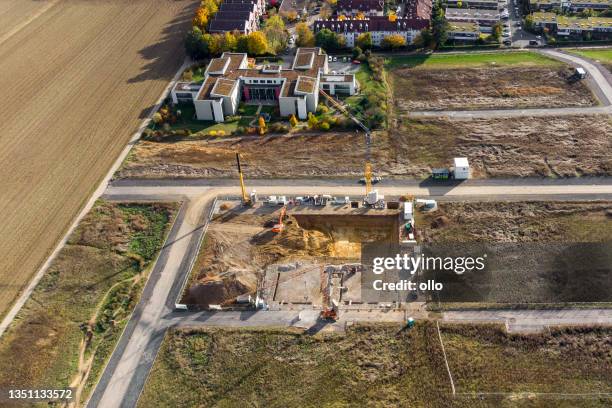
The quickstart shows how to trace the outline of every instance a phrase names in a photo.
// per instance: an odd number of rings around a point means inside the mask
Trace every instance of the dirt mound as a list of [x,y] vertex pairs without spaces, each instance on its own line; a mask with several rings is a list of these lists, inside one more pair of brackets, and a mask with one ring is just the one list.
[[199,283],[190,287],[186,299],[187,303],[201,305],[207,307],[211,305],[221,305],[232,302],[239,295],[250,293],[255,289],[246,285],[234,277],[224,279],[216,280],[208,280],[203,283]]
[[432,221],[431,226],[433,229],[442,228],[447,226],[450,224],[450,220],[447,216],[443,215],[437,217]]

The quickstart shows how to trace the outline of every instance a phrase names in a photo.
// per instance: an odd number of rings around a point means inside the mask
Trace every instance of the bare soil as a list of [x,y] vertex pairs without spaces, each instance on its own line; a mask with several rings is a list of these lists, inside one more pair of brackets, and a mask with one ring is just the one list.
[[5,102],[0,141],[0,202],[4,217],[0,227],[0,316],[4,313],[63,234],[76,214],[137,128],[183,60],[182,39],[197,2],[190,0],[62,0],[38,15],[50,2],[31,0],[2,0],[0,7],[1,36],[6,38],[0,42],[0,91]]
[[382,168],[393,174],[407,174],[424,177],[428,175],[431,167],[447,167],[454,157],[469,157],[473,178],[513,177],[565,177],[610,175],[612,171],[612,119],[606,115],[597,116],[545,117],[533,117],[498,119],[477,119],[466,121],[456,121],[444,119],[422,120],[400,119],[396,129],[391,131],[391,145],[397,146],[395,160]]
[[513,67],[496,68],[426,69],[407,68],[392,70],[390,75],[393,85],[395,105],[399,112],[429,110],[456,110],[555,107],[591,106],[597,104],[597,100],[589,89],[582,82],[568,83],[567,78],[572,75],[572,68],[528,67]]
[[[470,158],[473,178],[506,177],[567,177],[608,175],[612,173],[612,119],[606,116],[532,117],[504,119],[477,119],[469,121],[454,121],[445,119],[417,120],[404,119],[400,116],[390,132],[377,132],[373,135],[372,160],[375,173],[383,176],[428,177],[432,168],[449,166],[453,157],[465,156]],[[318,135],[215,140],[179,141],[173,143],[141,142],[135,146],[129,159],[117,174],[118,178],[166,178],[235,177],[235,152],[241,152],[245,166],[245,173],[248,178],[301,178],[338,176],[345,177],[362,177],[365,152],[363,136],[350,133],[327,133]]]
[[423,251],[429,256],[486,257],[485,267],[482,271],[471,270],[458,275],[452,271],[426,271],[425,276],[443,283],[445,290],[440,292],[435,301],[468,303],[543,304],[556,304],[612,301],[612,282],[610,278],[610,256],[612,249],[612,201],[596,202],[507,202],[439,203],[439,210],[424,214],[418,213],[417,225],[423,244]]
[[423,241],[430,243],[478,241],[485,242],[601,242],[612,241],[612,202],[607,201],[597,202],[440,202],[436,211],[425,213],[417,213],[420,218],[417,223]]
[[278,222],[280,209],[272,207],[262,206],[254,210],[242,211],[241,207],[230,208],[214,218],[210,225],[192,272],[192,276],[183,300],[187,304],[209,305],[231,303],[238,295],[254,293],[258,282],[267,266],[274,263],[305,262],[323,262],[340,263],[346,260],[358,260],[361,254],[361,242],[381,241],[390,242],[397,239],[397,217],[378,217],[329,215],[324,217],[299,214],[289,215],[285,222],[285,227],[281,233],[273,233],[270,228]]

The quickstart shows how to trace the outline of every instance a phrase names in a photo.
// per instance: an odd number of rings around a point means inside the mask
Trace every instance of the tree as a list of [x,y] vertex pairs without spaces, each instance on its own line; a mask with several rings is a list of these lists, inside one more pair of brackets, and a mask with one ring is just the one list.
[[298,121],[294,114],[292,114],[289,120],[291,127],[295,128],[297,126],[298,122]]
[[163,118],[161,114],[158,112],[157,112],[152,116],[152,120],[153,122],[156,126],[162,123],[163,122]]
[[199,7],[206,9],[211,17],[213,15],[218,12],[218,3],[214,0],[202,0],[201,2],[201,6]]
[[223,51],[229,51],[231,52],[236,51],[237,45],[237,40],[236,36],[232,33],[228,31],[229,32],[225,32],[221,41],[221,47]]
[[276,15],[267,19],[264,25],[264,29],[263,30],[266,37],[267,43],[267,49],[275,54],[280,52],[286,48],[287,44],[288,35],[285,29],[285,25],[281,17]]
[[446,42],[448,35],[448,31],[449,25],[445,17],[445,13],[442,5],[441,0],[437,0],[433,7],[432,11],[431,26],[432,35],[435,43],[436,48],[442,45]]
[[492,29],[491,40],[495,41],[496,42],[500,42],[502,37],[503,27],[501,23],[502,22],[498,22],[493,25]]
[[309,112],[308,115],[308,124],[311,129],[315,129],[316,128],[318,124],[318,120],[316,116],[311,112]]
[[355,61],[356,60],[361,57],[363,52],[361,48],[358,46],[357,46],[353,48],[352,53],[352,57]]
[[358,11],[355,17],[355,19],[360,20],[364,20],[366,18],[364,13],[362,11]]
[[301,22],[296,25],[295,31],[296,29],[297,39],[296,44],[300,47],[311,47],[315,45],[315,37],[312,31],[306,23]]
[[531,13],[530,15],[526,16],[524,20],[524,26],[525,30],[533,32],[535,28],[535,26],[533,16]]
[[259,134],[262,135],[265,133],[266,129],[266,124],[265,120],[263,116],[259,116],[258,122],[259,130]]
[[213,35],[207,33],[202,35],[202,39],[203,49],[206,50],[207,55],[212,56],[217,55],[221,52],[221,46],[219,42],[221,36],[217,34]]
[[194,17],[192,21],[192,26],[200,28],[198,29],[204,30],[208,24],[210,14],[209,10],[204,7],[199,7],[196,11]]
[[249,34],[247,40],[247,47],[248,53],[255,56],[265,54],[268,49],[268,45],[266,37],[262,31],[256,31]]
[[397,20],[397,15],[394,13],[392,13],[388,15],[388,20],[391,22],[396,22]]
[[335,33],[330,30],[325,28],[321,30],[317,33],[315,37],[315,41],[316,45],[321,47],[328,51],[335,51],[340,49],[345,46],[346,40],[343,35]]
[[423,29],[414,39],[412,44],[416,47],[419,48],[424,48],[426,47],[433,48],[434,44],[433,43],[433,36],[430,29]]
[[239,34],[237,38],[237,42],[236,51],[242,53],[248,53],[248,36],[243,34]]
[[372,36],[370,32],[365,32],[360,34],[359,34],[356,40],[356,46],[357,46],[363,50],[370,49],[371,49],[373,45]]
[[208,56],[208,49],[205,45],[202,40],[202,31],[197,27],[193,27],[191,31],[187,35],[184,42],[186,53],[190,58],[194,60],[198,60]]
[[406,45],[406,42],[405,37],[399,34],[390,34],[392,35],[385,36],[382,41],[381,44],[382,47],[388,49],[395,49],[400,48]]

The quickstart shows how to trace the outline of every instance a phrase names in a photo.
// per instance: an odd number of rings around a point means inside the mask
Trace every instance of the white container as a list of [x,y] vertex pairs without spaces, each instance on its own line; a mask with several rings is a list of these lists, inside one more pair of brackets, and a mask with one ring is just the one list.
[[458,158],[454,158],[454,178],[460,180],[469,179],[470,175],[470,169],[468,159],[464,157],[460,157]]

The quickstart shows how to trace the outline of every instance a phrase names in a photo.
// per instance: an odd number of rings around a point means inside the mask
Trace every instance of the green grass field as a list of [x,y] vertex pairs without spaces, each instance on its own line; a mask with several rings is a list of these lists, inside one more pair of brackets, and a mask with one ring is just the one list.
[[84,361],[92,361],[89,379],[84,383],[85,395],[91,390],[122,331],[133,308],[137,302],[151,265],[161,247],[170,223],[177,208],[177,204],[117,204],[100,201],[82,221],[38,285],[13,324],[0,340],[0,388],[62,388],[68,386],[78,372],[80,346],[89,332],[90,340],[84,351]]
[[477,53],[415,55],[392,57],[386,60],[386,69],[407,68],[415,68],[432,69],[441,68],[445,69],[458,67],[470,68],[504,66],[518,66],[522,65],[551,66],[560,66],[563,64],[555,60],[536,53],[523,51],[519,52],[501,52]]
[[609,67],[612,67],[612,48],[608,48],[604,49],[572,49],[568,51],[572,53],[588,58],[599,61],[603,64]]
[[[512,395],[481,397],[466,395],[453,398],[436,329],[434,322],[421,321],[410,331],[396,325],[358,325],[350,328],[343,334],[324,334],[310,335],[290,330],[272,329],[211,329],[169,331],[139,401],[139,407],[213,406],[220,407],[257,406],[274,407],[485,407],[545,406],[566,407],[584,406],[581,401],[518,395],[514,392],[611,392],[610,351],[606,341],[612,333],[610,329],[554,330],[548,334],[519,336],[506,334],[499,326],[442,326],[442,334],[459,393],[504,391]],[[588,400],[590,407],[605,407],[605,401]]]

